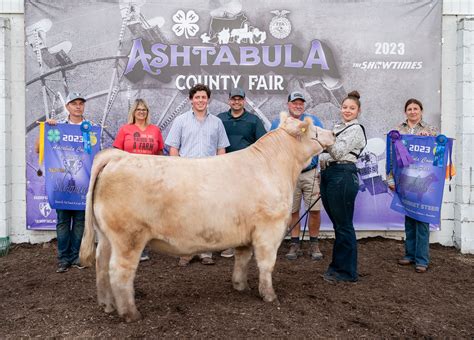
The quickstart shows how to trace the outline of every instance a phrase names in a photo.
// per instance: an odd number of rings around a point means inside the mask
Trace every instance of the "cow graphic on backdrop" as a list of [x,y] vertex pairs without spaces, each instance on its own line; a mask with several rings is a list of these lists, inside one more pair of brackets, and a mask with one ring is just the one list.
[[220,45],[232,43],[241,44],[241,43],[252,44],[263,44],[265,41],[267,36],[266,32],[261,30],[257,27],[251,26],[247,18],[244,13],[233,14],[228,12],[220,12],[213,11],[211,14],[211,21],[209,27],[209,32],[202,33],[200,37],[202,42],[206,44],[218,44]]
[[228,17],[211,17],[211,20],[209,30],[209,36],[214,40],[218,33],[226,29],[230,31],[242,28],[245,22],[248,22],[248,20],[244,13],[237,14],[239,15]]
[[228,44],[230,40],[231,34],[230,36],[229,28],[225,28],[217,34],[218,38],[218,43],[221,44]]
[[244,23],[243,28],[237,28],[232,30],[230,36],[231,37],[233,42],[235,42],[239,44],[243,41],[253,44],[253,32],[249,31],[248,22]]

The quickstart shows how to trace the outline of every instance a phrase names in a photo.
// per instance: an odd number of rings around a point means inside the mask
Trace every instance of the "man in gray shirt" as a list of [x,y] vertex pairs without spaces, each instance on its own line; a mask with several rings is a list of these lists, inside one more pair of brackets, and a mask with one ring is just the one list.
[[[197,84],[189,90],[189,98],[191,102],[192,110],[185,113],[175,119],[170,130],[165,142],[169,147],[169,152],[170,156],[178,156],[190,158],[202,158],[212,156],[225,154],[225,148],[230,145],[222,121],[214,115],[209,114],[207,110],[211,92],[208,86],[201,84]],[[212,253],[204,253],[200,254],[201,264],[214,264],[212,257]],[[178,264],[180,266],[187,266],[194,256],[188,257],[181,257]]]

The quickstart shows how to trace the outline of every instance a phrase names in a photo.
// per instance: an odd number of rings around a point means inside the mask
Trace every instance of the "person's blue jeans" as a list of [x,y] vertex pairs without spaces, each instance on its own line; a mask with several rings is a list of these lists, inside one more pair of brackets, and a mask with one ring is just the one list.
[[358,281],[357,264],[357,242],[353,223],[354,205],[359,186],[356,166],[353,164],[336,164],[328,167],[321,172],[321,196],[323,205],[333,225],[335,233],[335,238],[332,255],[332,260],[326,273],[341,281]]
[[429,238],[430,234],[429,223],[422,222],[407,216],[405,216],[405,232],[406,236],[405,245],[405,256],[404,258],[414,262],[416,266],[428,267],[429,261]]
[[57,217],[57,223],[56,227],[58,247],[58,257],[59,263],[70,264],[79,263],[79,252],[84,230],[85,216],[85,211],[81,210],[64,210],[56,209]]

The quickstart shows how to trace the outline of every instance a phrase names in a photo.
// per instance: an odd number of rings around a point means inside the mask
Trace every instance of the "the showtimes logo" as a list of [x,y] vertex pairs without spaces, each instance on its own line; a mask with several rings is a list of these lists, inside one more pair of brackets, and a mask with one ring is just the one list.
[[423,65],[423,61],[365,61],[360,63],[356,62],[352,64],[353,68],[358,68],[364,70],[418,70],[422,69]]

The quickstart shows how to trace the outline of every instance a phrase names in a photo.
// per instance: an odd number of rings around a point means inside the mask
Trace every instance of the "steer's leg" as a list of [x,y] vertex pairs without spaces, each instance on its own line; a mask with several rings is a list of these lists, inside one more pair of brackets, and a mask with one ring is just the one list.
[[247,246],[243,246],[235,248],[235,256],[234,269],[232,279],[234,289],[239,290],[237,291],[242,291],[249,288],[247,276],[248,272],[248,265],[250,260],[252,256],[252,252],[251,247]]
[[112,313],[115,309],[115,305],[112,292],[110,283],[109,270],[109,266],[111,255],[111,248],[109,240],[105,236],[104,234],[98,231],[99,240],[96,252],[96,280],[98,300],[99,305],[105,305],[105,313]]
[[141,319],[141,314],[136,308],[134,296],[134,287],[133,283],[138,265],[142,247],[134,247],[134,249],[126,248],[122,245],[117,245],[112,248],[110,267],[110,282],[119,315],[124,318],[126,322],[132,322]]
[[277,298],[272,285],[272,274],[276,260],[277,252],[279,246],[281,242],[281,238],[277,237],[274,232],[270,233],[276,229],[269,227],[263,226],[258,229],[267,232],[260,232],[262,233],[255,232],[253,243],[254,246],[255,256],[259,270],[259,292],[265,302],[270,302],[275,301]]

